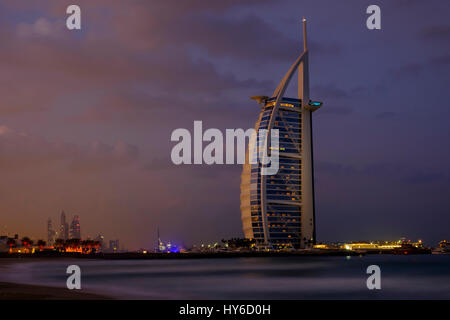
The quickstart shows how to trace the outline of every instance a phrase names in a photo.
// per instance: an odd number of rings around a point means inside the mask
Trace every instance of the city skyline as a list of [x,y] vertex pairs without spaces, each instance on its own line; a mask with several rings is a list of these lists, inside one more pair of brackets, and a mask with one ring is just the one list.
[[82,239],[81,234],[81,229],[79,216],[76,213],[73,217],[70,226],[66,219],[66,215],[64,210],[61,210],[60,218],[57,231],[53,227],[53,222],[50,216],[47,221],[47,243],[51,244],[57,239],[65,240],[72,239]]
[[[23,4],[13,0],[0,3],[0,39],[5,45],[0,54],[0,93],[2,97],[0,104],[0,197],[1,230],[46,240],[45,226],[50,213],[78,213],[82,219],[82,234],[94,237],[101,231],[107,239],[118,239],[130,249],[153,246],[157,238],[155,226],[160,226],[165,238],[178,242],[197,243],[243,235],[240,208],[240,165],[176,166],[170,161],[170,133],[176,128],[190,128],[194,120],[201,120],[209,128],[253,128],[259,107],[247,98],[260,92],[271,92],[301,50],[301,27],[299,17],[309,17],[310,94],[326,104],[314,124],[315,181],[318,242],[358,239],[397,239],[403,236],[433,244],[448,237],[450,176],[450,152],[446,146],[450,133],[446,103],[450,96],[447,88],[450,64],[448,5],[441,1],[422,2],[416,1],[380,2],[383,13],[383,29],[375,31],[366,29],[366,6],[356,1],[341,5],[332,1],[301,3],[294,1],[245,1],[210,2],[194,0],[188,4],[130,1],[120,3],[79,1],[86,21],[82,31],[74,32],[65,29],[66,3],[55,1]],[[296,96],[294,83],[285,96]],[[59,230],[59,223],[52,219],[55,230]],[[428,14],[434,19],[423,19]]]

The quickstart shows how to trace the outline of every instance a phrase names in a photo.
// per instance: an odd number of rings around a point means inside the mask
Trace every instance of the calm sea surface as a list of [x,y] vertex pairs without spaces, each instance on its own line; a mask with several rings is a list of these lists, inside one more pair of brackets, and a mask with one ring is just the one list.
[[[414,256],[370,255],[362,257],[309,257],[265,258],[196,259],[188,260],[121,260],[117,261],[99,260],[58,260],[18,263],[1,270],[0,280],[4,281],[65,287],[67,278],[66,269],[68,265],[75,264],[80,266],[82,273],[82,290],[105,294],[119,298],[156,299],[349,299],[450,299],[450,255],[418,255]],[[375,264],[381,268],[381,290],[368,290],[366,284],[367,277],[366,270],[368,266]]]

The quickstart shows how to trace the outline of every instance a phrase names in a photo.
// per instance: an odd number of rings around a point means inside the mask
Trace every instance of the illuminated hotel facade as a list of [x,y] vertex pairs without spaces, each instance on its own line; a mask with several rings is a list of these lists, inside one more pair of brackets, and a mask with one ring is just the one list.
[[[255,239],[259,246],[272,249],[295,248],[309,248],[315,244],[316,237],[315,230],[314,188],[312,134],[312,112],[318,109],[323,103],[311,101],[309,95],[309,83],[308,54],[306,32],[306,20],[303,18],[303,32],[304,50],[290,68],[271,97],[265,96],[257,96],[253,97],[262,107],[254,129],[279,129],[279,169],[276,175],[261,175],[261,164],[244,164],[241,180],[241,210],[243,229],[246,238]],[[293,75],[298,69],[298,98],[288,98],[283,96]]]

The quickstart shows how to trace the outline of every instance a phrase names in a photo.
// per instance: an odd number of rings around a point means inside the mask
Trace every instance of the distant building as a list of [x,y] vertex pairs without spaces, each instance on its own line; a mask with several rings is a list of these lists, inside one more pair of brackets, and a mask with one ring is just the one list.
[[156,252],[179,252],[180,250],[181,249],[177,246],[172,244],[170,241],[165,243],[161,240],[159,230],[159,228],[157,228],[158,247],[156,248]]
[[9,251],[8,240],[9,238],[6,236],[0,236],[0,252],[7,252]]
[[162,252],[164,252],[166,249],[163,242],[161,240],[160,235],[159,228],[158,226],[157,230],[158,246],[157,251]]
[[100,247],[101,251],[103,251],[107,248],[105,248],[105,243],[104,236],[100,234],[94,239],[94,241],[98,241],[100,243]]
[[52,225],[52,221],[49,217],[47,224],[47,243],[49,246],[53,246],[56,238],[56,233],[53,229]]
[[63,239],[64,240],[68,240],[69,238],[69,230],[68,224],[66,221],[66,216],[64,212],[65,211],[62,211],[61,216],[60,233],[59,238]]
[[72,221],[70,228],[70,238],[73,239],[81,239],[81,236],[80,223],[78,215],[75,215]]
[[115,240],[110,240],[109,243],[109,251],[114,252],[120,251],[119,250],[119,240],[117,239]]

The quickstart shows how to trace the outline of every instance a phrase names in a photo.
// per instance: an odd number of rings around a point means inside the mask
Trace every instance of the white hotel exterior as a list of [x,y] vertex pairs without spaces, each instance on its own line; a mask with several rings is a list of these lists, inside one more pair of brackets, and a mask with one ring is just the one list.
[[[264,129],[279,129],[279,172],[274,175],[261,175],[261,164],[244,164],[241,180],[241,209],[243,229],[246,238],[254,238],[261,247],[277,249],[288,248],[310,248],[315,242],[315,221],[312,128],[312,112],[318,109],[323,103],[310,101],[309,92],[309,77],[308,60],[309,52],[307,47],[306,28],[306,20],[303,18],[303,30],[304,50],[290,68],[276,89],[271,97],[261,96],[251,97],[260,104],[262,108],[255,126],[255,130]],[[299,74],[298,89],[298,99],[283,97],[286,89],[292,77],[297,69]]]

